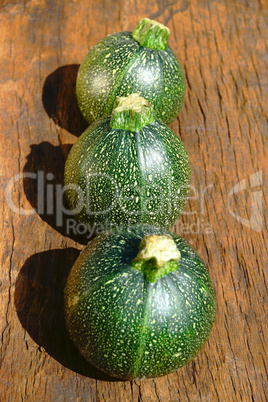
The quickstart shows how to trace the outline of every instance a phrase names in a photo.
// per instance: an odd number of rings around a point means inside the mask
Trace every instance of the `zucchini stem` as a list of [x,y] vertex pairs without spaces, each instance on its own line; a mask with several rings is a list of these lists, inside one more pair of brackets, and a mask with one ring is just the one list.
[[121,129],[128,130],[132,132],[138,131],[146,125],[155,121],[155,117],[153,105],[152,105],[138,94],[134,93],[127,97],[118,97],[115,101],[110,123],[111,128],[116,129]]
[[132,34],[134,40],[136,40],[141,46],[152,49],[161,50],[166,50],[167,46],[168,39],[170,34],[169,28],[158,22],[147,18],[143,18],[143,19],[139,21]]
[[180,252],[177,248],[176,244],[170,235],[158,235],[154,234],[152,235],[146,235],[141,242],[139,246],[140,250],[136,258],[132,261],[131,266],[135,269],[141,271],[144,275],[146,280],[150,283],[154,283],[160,278],[174,271],[178,270],[179,266],[179,260],[181,256]]

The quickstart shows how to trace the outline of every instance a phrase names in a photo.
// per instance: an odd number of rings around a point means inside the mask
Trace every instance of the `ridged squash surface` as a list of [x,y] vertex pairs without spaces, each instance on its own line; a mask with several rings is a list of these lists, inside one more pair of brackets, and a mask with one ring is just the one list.
[[[110,124],[110,116],[106,116],[89,127],[73,146],[69,154],[65,168],[65,179],[67,200],[71,209],[77,211],[76,216],[78,221],[104,225],[116,224],[114,225],[142,223],[168,228],[172,226],[181,214],[187,202],[190,188],[190,164],[187,152],[181,140],[160,119],[143,127],[139,131],[133,132],[121,129],[111,129]],[[71,187],[76,185],[79,191]]]
[[216,303],[209,273],[203,261],[185,240],[170,232],[181,255],[179,262],[179,269],[162,277],[155,283],[148,283],[143,273],[132,268],[131,263],[138,253],[141,240],[148,233],[160,234],[168,233],[162,230],[148,227],[122,229],[119,233],[106,233],[92,240],[81,254],[71,270],[65,290],[65,313],[67,329],[72,340],[83,356],[94,365],[112,376],[128,379],[150,378],[167,374],[185,365],[196,356],[208,338],[214,322],[216,311]]
[[77,100],[82,113],[90,124],[103,116],[111,113],[116,96],[127,96],[135,92],[154,105],[156,116],[167,124],[173,121],[178,114],[183,104],[185,89],[185,83],[183,70],[174,53],[169,46],[164,50],[146,48],[133,39],[132,32],[125,31],[107,36],[92,48],[88,53],[79,68],[76,87]]

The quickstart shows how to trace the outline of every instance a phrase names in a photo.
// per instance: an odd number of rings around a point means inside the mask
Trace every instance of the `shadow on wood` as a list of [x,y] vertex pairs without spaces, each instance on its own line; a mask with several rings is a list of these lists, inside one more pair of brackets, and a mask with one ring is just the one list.
[[[166,26],[175,14],[185,12],[188,8],[188,4],[187,0],[182,0],[178,2],[178,0],[169,0],[165,1],[161,0],[156,0],[155,3],[157,3],[158,10],[150,15],[149,18],[152,19],[156,19],[158,20],[159,18],[163,19],[163,22]],[[174,6],[180,6],[180,8],[174,10]],[[167,14],[166,16],[164,15],[167,10]]]
[[48,115],[57,125],[75,135],[79,136],[88,126],[88,124],[82,115],[78,106],[75,90],[77,74],[79,67],[78,63],[71,65],[66,65],[57,69],[46,78],[43,87],[42,97],[43,105]]
[[20,321],[23,327],[37,344],[44,348],[46,352],[64,366],[78,373],[91,378],[113,381],[117,381],[93,367],[81,356],[71,341],[65,328],[63,297],[63,292],[67,277],[72,266],[79,255],[79,251],[74,248],[69,248],[65,249],[56,249],[35,254],[28,259],[21,269],[18,276],[15,287],[15,304],[17,313]]
[[66,215],[67,206],[64,197],[63,189],[64,179],[64,169],[65,161],[72,145],[53,146],[48,142],[41,142],[43,143],[31,145],[31,152],[27,157],[27,161],[23,169],[24,175],[24,191],[27,198],[31,205],[45,222],[46,222],[53,228],[63,235],[69,237],[82,244],[87,244],[91,237],[92,231],[81,224],[76,225],[74,215]]

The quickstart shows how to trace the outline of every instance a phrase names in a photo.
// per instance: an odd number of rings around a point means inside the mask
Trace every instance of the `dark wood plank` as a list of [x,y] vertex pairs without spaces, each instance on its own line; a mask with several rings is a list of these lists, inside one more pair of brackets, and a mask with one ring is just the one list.
[[[125,2],[103,1],[76,1],[38,2],[33,0],[26,2],[2,1],[0,7],[0,95],[1,133],[0,163],[2,240],[0,245],[1,265],[0,297],[1,369],[0,400],[15,401],[70,401],[74,400],[89,401],[266,401],[268,392],[267,379],[267,285],[268,281],[267,226],[267,81],[267,2],[263,0],[166,1],[146,2],[129,0]],[[60,225],[45,203],[45,211],[23,216],[20,211],[37,207],[37,189],[31,177],[19,179],[12,185],[11,179],[20,173],[29,174],[44,171],[45,183],[53,186],[53,200],[56,200],[56,184],[62,184],[64,160],[71,146],[86,126],[77,107],[74,90],[77,69],[88,49],[108,34],[122,30],[132,30],[139,19],[145,16],[157,19],[171,28],[170,44],[184,67],[187,84],[185,103],[177,120],[171,126],[184,142],[192,162],[192,192],[186,211],[173,229],[186,238],[208,265],[215,289],[218,307],[217,319],[209,340],[199,355],[184,368],[167,376],[152,380],[127,382],[110,379],[86,363],[73,347],[64,330],[62,311],[62,292],[67,274],[83,245],[83,236],[67,235],[66,220]],[[20,212],[14,210],[4,197],[10,193]]]

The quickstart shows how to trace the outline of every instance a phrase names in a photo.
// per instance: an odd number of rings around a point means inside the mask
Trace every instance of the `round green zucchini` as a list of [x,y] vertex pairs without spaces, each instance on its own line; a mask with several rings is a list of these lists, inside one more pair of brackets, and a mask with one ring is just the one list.
[[161,121],[155,118],[153,106],[135,93],[126,98],[122,97],[117,99],[112,115],[105,117],[91,125],[76,142],[73,146],[66,161],[65,174],[66,196],[70,207],[76,215],[78,221],[108,227],[115,225],[144,223],[167,228],[171,227],[182,213],[187,202],[190,188],[190,164],[187,152],[181,140]]
[[83,356],[94,365],[111,376],[129,380],[151,378],[167,374],[185,365],[195,357],[207,340],[214,322],[216,311],[216,304],[211,280],[207,269],[202,260],[184,239],[171,232],[146,226],[138,226],[105,233],[92,240],[81,253],[70,272],[65,289],[65,316],[67,329],[71,339]]
[[113,34],[106,37],[93,47],[88,53],[79,68],[76,87],[77,100],[82,113],[89,124],[102,117],[111,113],[116,96],[127,96],[136,92],[154,105],[157,117],[167,124],[173,121],[178,114],[183,104],[185,88],[185,82],[182,68],[174,53],[167,44],[170,32],[168,28],[158,22],[143,18],[132,32],[122,32]]

